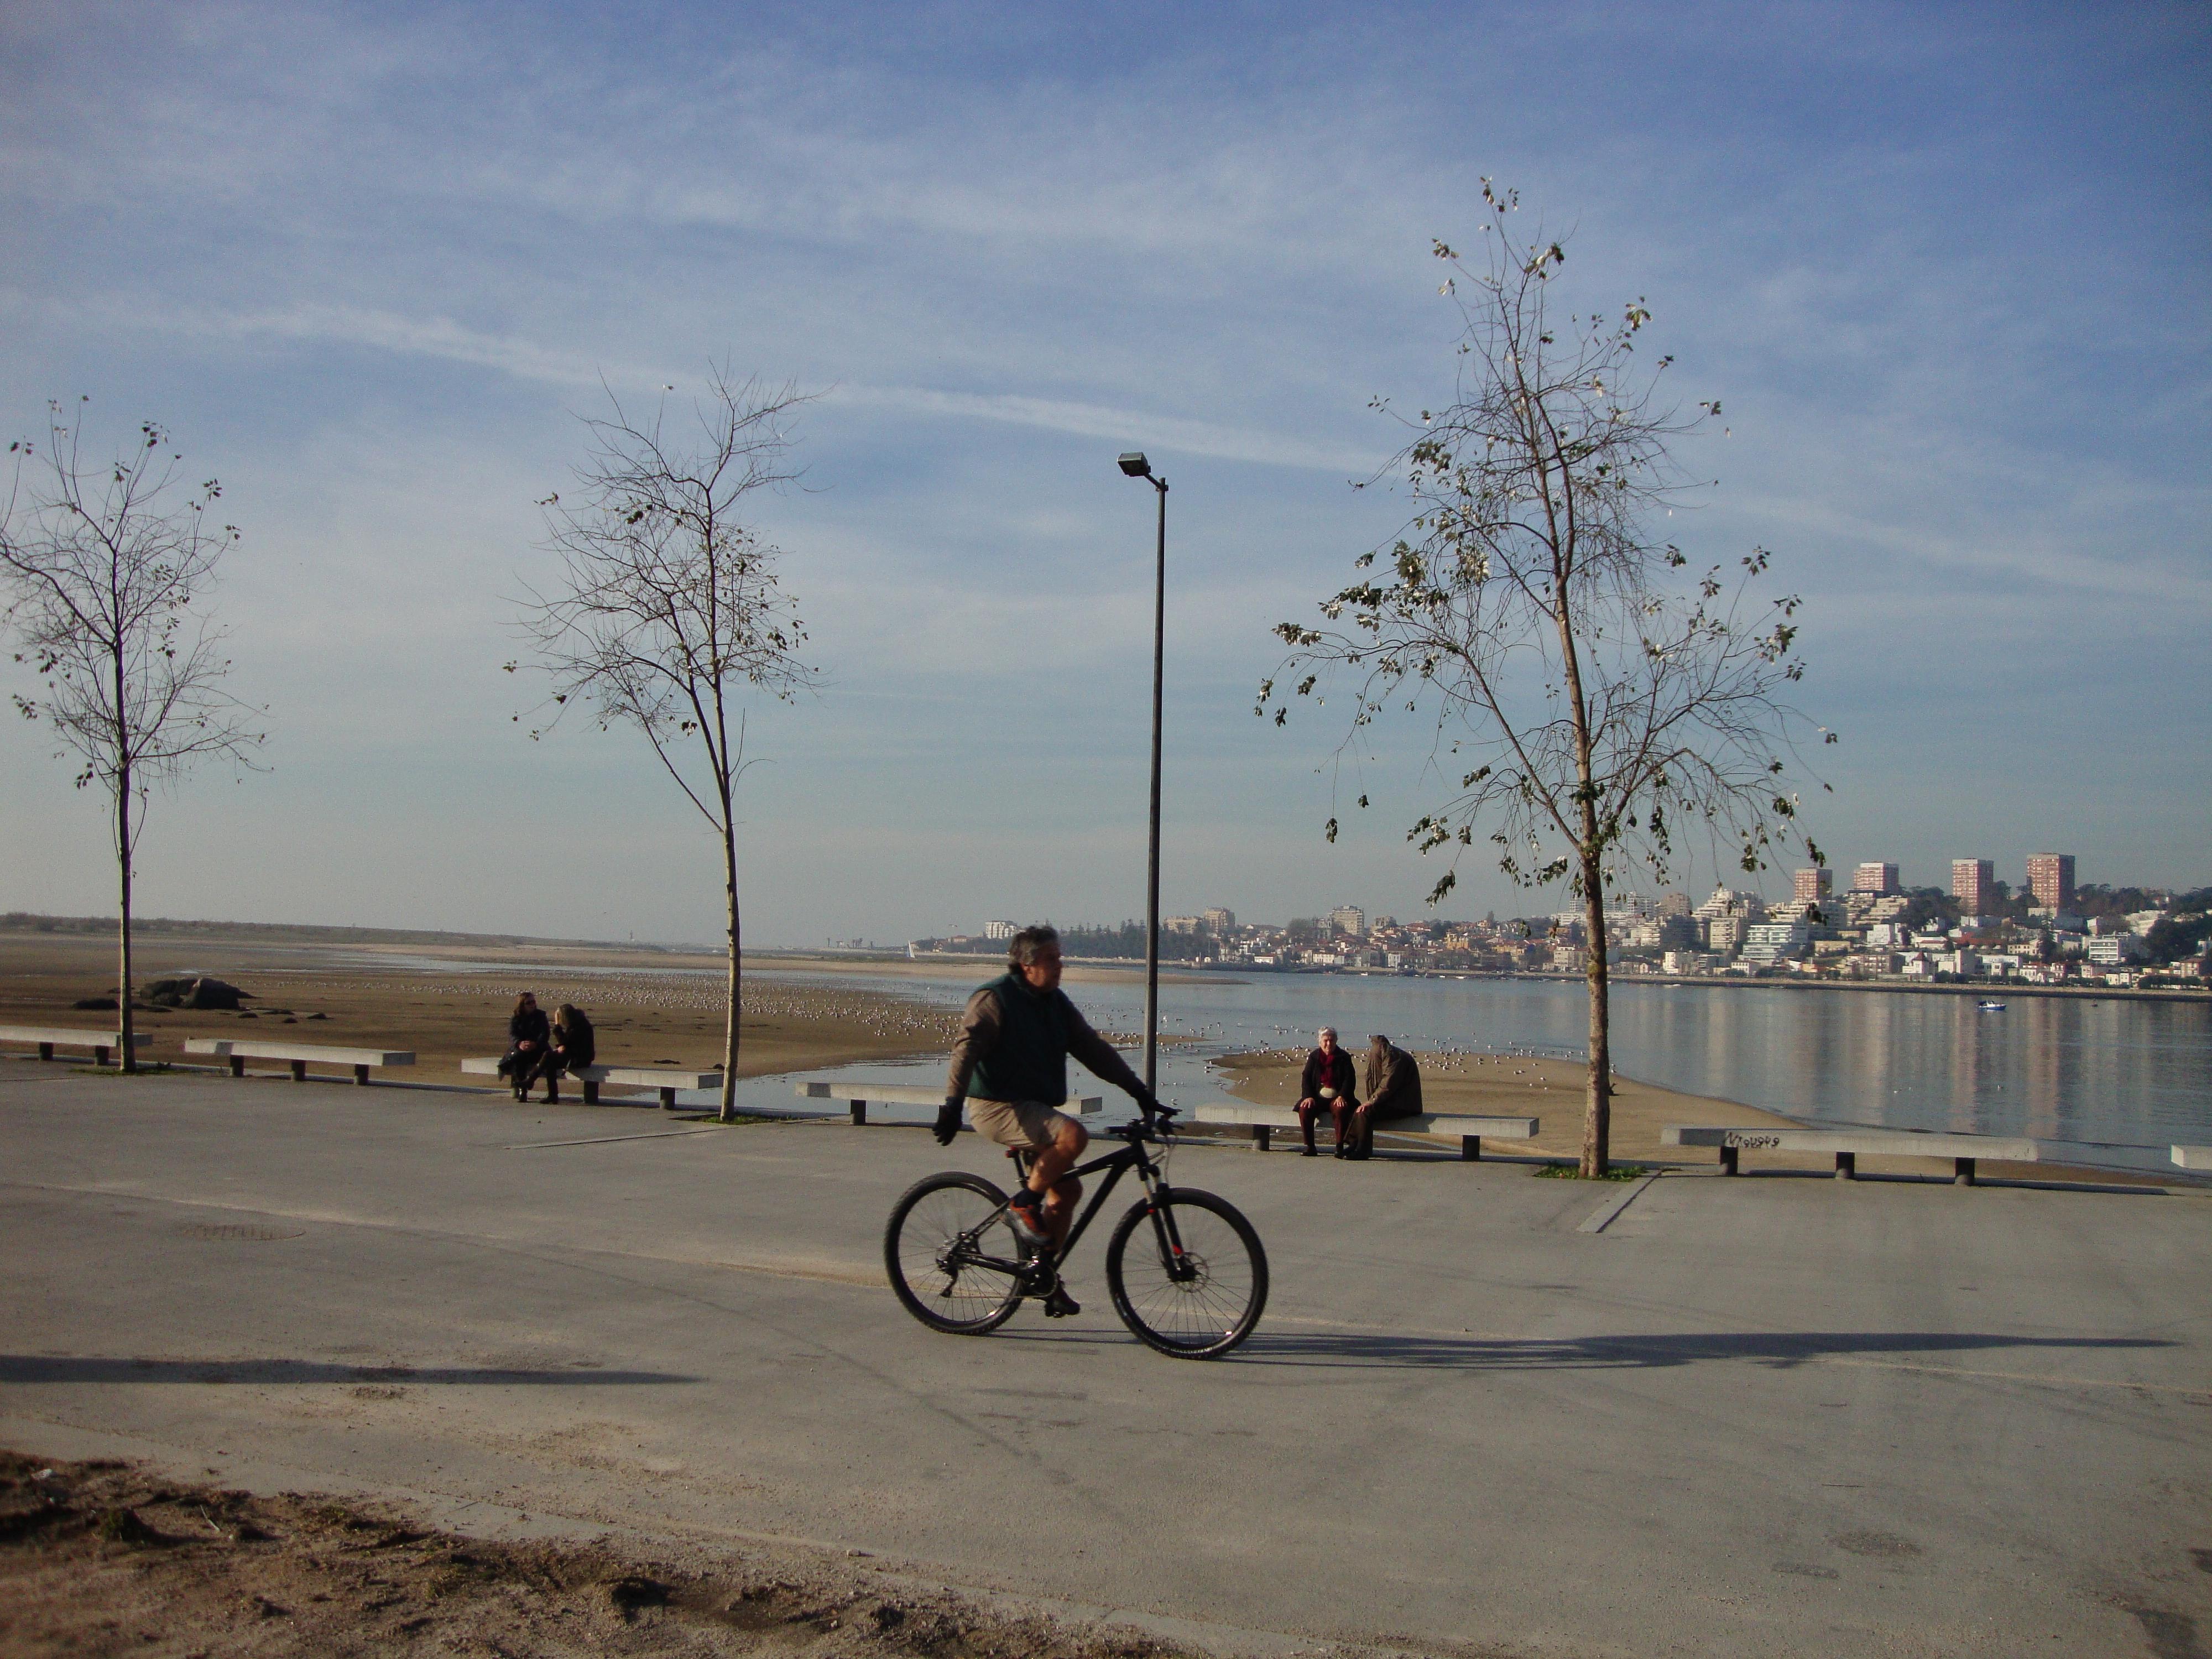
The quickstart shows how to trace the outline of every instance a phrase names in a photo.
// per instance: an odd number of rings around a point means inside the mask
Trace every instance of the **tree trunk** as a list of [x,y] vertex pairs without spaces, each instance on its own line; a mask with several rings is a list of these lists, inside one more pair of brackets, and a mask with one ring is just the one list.
[[727,1003],[721,1096],[718,1121],[726,1123],[735,1120],[735,1091],[739,1059],[742,980],[740,905],[734,853],[734,835],[726,803],[723,827],[723,849],[725,856],[727,933]]
[[132,1003],[132,878],[129,808],[130,794],[128,769],[125,769],[118,780],[116,828],[119,877],[118,972],[118,1063],[123,1073],[136,1073]]
[[1587,980],[1589,1000],[1589,1054],[1586,1107],[1580,1173],[1585,1178],[1602,1177],[1608,1170],[1611,1086],[1609,1049],[1609,986],[1607,961],[1606,929],[1601,873],[1595,863],[1586,860],[1582,876],[1585,888],[1585,925],[1589,941]]

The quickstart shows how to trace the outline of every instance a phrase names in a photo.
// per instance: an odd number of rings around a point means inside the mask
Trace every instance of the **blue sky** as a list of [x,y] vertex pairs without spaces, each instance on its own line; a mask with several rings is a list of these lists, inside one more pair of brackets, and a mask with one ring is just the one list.
[[[1674,535],[1715,560],[1764,544],[1807,600],[1805,709],[1840,732],[1812,827],[1833,859],[1896,858],[1909,881],[1943,881],[1951,857],[2075,851],[2083,880],[2212,881],[2203,819],[2212,562],[2206,464],[2212,330],[2212,20],[2201,6],[714,7],[106,6],[17,2],[0,14],[0,422],[31,435],[49,398],[90,393],[100,434],[161,418],[245,532],[219,594],[241,695],[270,706],[269,774],[203,773],[158,803],[140,861],[149,913],[690,939],[713,936],[720,879],[711,842],[637,739],[576,725],[533,745],[515,724],[514,598],[545,563],[534,501],[563,484],[604,380],[631,404],[695,391],[709,357],[823,392],[803,422],[806,486],[763,504],[827,677],[819,697],[756,717],[742,850],[752,936],[778,944],[969,929],[990,916],[1115,919],[1141,913],[1152,492],[1115,471],[1119,449],[1143,447],[1171,481],[1165,903],[1279,920],[1345,902],[1411,915],[1436,873],[1401,839],[1434,792],[1417,730],[1385,732],[1358,779],[1375,805],[1330,847],[1332,728],[1255,721],[1250,692],[1276,659],[1269,624],[1307,611],[1400,517],[1393,497],[1347,487],[1395,447],[1370,398],[1431,403],[1449,380],[1452,331],[1429,240],[1471,238],[1480,175],[1508,181],[1570,246],[1569,298],[1608,309],[1644,295],[1683,398],[1723,398],[1729,435],[1694,440],[1683,459],[1720,485]],[[111,891],[97,813],[32,729],[0,726],[0,908],[97,913]],[[1553,908],[1469,866],[1446,914]]]

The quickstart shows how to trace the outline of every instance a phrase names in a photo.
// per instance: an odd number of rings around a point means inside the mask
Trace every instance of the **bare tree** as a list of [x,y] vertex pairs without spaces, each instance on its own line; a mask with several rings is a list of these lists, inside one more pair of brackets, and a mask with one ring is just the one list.
[[1416,435],[1382,475],[1399,477],[1417,509],[1401,538],[1354,562],[1374,572],[1321,602],[1324,627],[1279,624],[1291,656],[1261,688],[1259,712],[1288,720],[1277,685],[1308,696],[1334,674],[1348,676],[1356,694],[1340,757],[1387,708],[1434,719],[1429,769],[1445,798],[1412,824],[1407,839],[1452,861],[1428,897],[1433,905],[1455,886],[1458,854],[1485,833],[1508,878],[1531,888],[1564,881],[1583,904],[1588,939],[1589,1068],[1581,1173],[1596,1177],[1608,1168],[1611,1097],[1606,896],[1638,867],[1665,878],[1679,836],[1693,827],[1753,870],[1796,818],[1799,800],[1783,779],[1802,720],[1778,696],[1803,671],[1795,652],[1796,598],[1753,599],[1771,556],[1754,549],[1726,579],[1717,564],[1692,580],[1683,552],[1653,534],[1654,522],[1690,485],[1670,457],[1670,442],[1721,413],[1717,401],[1685,417],[1657,394],[1668,357],[1640,372],[1633,352],[1650,314],[1640,299],[1616,318],[1553,315],[1549,292],[1565,256],[1558,240],[1516,244],[1508,223],[1518,198],[1484,180],[1486,257],[1472,266],[1442,241],[1433,250],[1452,273],[1442,287],[1462,313],[1455,394],[1447,408],[1421,413]]
[[574,472],[581,489],[574,505],[547,498],[548,549],[562,560],[560,590],[550,597],[532,593],[524,624],[551,678],[556,709],[580,700],[591,707],[603,731],[620,723],[641,730],[667,773],[714,830],[722,853],[726,901],[727,1002],[720,1119],[733,1118],[742,1008],[741,909],[733,802],[746,762],[742,696],[749,688],[787,702],[817,678],[799,656],[807,637],[776,573],[781,554],[742,520],[751,495],[797,477],[788,463],[793,412],[806,401],[790,384],[773,391],[714,368],[707,398],[695,406],[696,431],[667,432],[665,399],[648,422],[633,422],[610,392],[611,416],[586,421],[590,451]]
[[85,463],[78,424],[64,424],[63,405],[52,402],[45,450],[28,440],[10,443],[11,484],[0,518],[0,588],[18,645],[13,660],[30,667],[42,681],[38,695],[12,698],[25,719],[44,723],[64,754],[80,761],[76,787],[100,787],[108,794],[119,885],[119,1056],[124,1071],[136,1071],[131,1001],[134,855],[152,785],[177,780],[196,761],[219,756],[244,764],[264,735],[247,727],[252,712],[221,689],[230,663],[219,653],[223,634],[193,607],[214,579],[221,555],[240,538],[235,526],[210,526],[207,511],[222,493],[215,479],[185,490],[165,429],[149,422],[111,464]]

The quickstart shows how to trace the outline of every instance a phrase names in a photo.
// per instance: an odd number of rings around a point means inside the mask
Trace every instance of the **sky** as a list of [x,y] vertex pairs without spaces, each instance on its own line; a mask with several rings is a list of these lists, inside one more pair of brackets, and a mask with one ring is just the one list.
[[[1474,240],[1485,175],[1522,191],[1522,225],[1568,237],[1564,301],[1611,311],[1642,295],[1678,398],[1722,399],[1727,420],[1679,452],[1714,487],[1668,530],[1700,562],[1771,549],[1777,582],[1804,596],[1801,708],[1833,731],[1807,821],[1832,862],[1893,859],[1909,884],[1945,884],[1951,858],[2075,852],[2084,882],[2212,883],[2203,781],[2212,709],[2212,14],[2198,4],[921,5],[131,5],[11,0],[0,27],[0,426],[40,436],[48,399],[83,396],[95,448],[157,419],[243,533],[210,602],[229,634],[233,690],[266,712],[263,772],[206,767],[156,799],[138,858],[141,914],[689,942],[719,932],[716,844],[637,736],[572,719],[532,741],[517,601],[550,567],[538,501],[564,487],[607,400],[687,416],[711,362],[804,389],[800,486],[757,499],[757,523],[809,627],[817,691],[750,713],[738,853],[749,939],[775,945],[977,931],[988,919],[1115,921],[1143,914],[1154,494],[1114,464],[1140,447],[1170,483],[1162,905],[1280,921],[1346,902],[1413,918],[1439,871],[1403,835],[1441,797],[1419,722],[1388,726],[1340,767],[1328,708],[1280,730],[1252,713],[1283,619],[1305,619],[1407,511],[1388,488],[1356,490],[1401,441],[1370,400],[1432,404],[1450,386],[1455,327],[1431,242]],[[114,874],[99,810],[38,727],[0,722],[0,909],[112,915]],[[1443,916],[1554,909],[1470,859]]]

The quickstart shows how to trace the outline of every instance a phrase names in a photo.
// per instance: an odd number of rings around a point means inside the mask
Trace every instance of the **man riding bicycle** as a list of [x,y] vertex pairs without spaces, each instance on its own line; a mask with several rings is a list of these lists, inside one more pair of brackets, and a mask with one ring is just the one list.
[[[1080,1199],[1081,1182],[1067,1175],[1088,1146],[1088,1134],[1076,1119],[1059,1110],[1067,1098],[1066,1062],[1070,1054],[1136,1100],[1147,1118],[1169,1111],[1060,990],[1063,959],[1057,930],[1041,924],[1020,930],[1011,938],[1007,974],[977,989],[969,1000],[950,1061],[946,1096],[934,1129],[939,1143],[950,1146],[960,1126],[963,1100],[975,1130],[997,1144],[1033,1154],[1027,1185],[1015,1194],[1007,1213],[1025,1245],[1057,1251],[1066,1240]],[[1056,1283],[1042,1305],[1055,1318],[1080,1312],[1079,1305]]]

